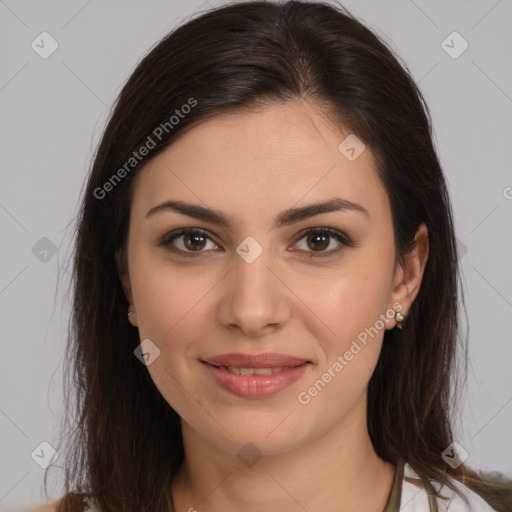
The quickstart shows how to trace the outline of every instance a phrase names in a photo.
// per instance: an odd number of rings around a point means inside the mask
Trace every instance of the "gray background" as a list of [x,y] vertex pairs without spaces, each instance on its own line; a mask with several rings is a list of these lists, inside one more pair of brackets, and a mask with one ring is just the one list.
[[[48,1],[0,0],[0,133],[1,149],[0,226],[1,230],[0,309],[2,333],[0,367],[0,510],[12,510],[42,500],[42,470],[30,455],[45,440],[56,447],[62,409],[62,368],[69,308],[68,263],[72,226],[84,177],[114,99],[143,53],[167,32],[196,12],[224,2],[164,1]],[[436,143],[448,180],[456,218],[457,237],[464,252],[461,259],[469,320],[470,367],[458,436],[459,443],[469,452],[471,467],[512,474],[512,394],[510,321],[512,317],[512,176],[510,160],[512,97],[512,76],[510,64],[512,7],[511,0],[449,1],[396,0],[384,2],[351,0],[343,3],[380,35],[398,52],[421,87],[432,112]],[[60,46],[48,59],[42,59],[30,46],[43,30],[51,34]],[[458,59],[448,55],[441,43],[455,30],[470,44]],[[444,43],[459,52],[462,41],[450,38]],[[53,486],[58,484],[60,472],[54,469]],[[61,467],[62,457],[57,456],[53,464]]]

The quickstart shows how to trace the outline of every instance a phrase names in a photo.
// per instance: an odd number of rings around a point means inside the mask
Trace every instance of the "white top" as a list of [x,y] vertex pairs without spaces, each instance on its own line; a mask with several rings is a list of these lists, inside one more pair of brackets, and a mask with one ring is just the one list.
[[[457,488],[462,490],[469,503],[465,503],[461,497],[449,488],[443,486],[442,495],[449,499],[443,500],[438,499],[439,512],[497,512],[489,505],[476,493],[461,483],[451,478]],[[404,479],[402,483],[401,503],[400,512],[429,512],[429,505],[428,494],[424,488],[407,481],[405,477],[415,478],[419,478],[412,468],[406,463],[404,466]],[[438,483],[433,483],[437,491],[441,485]]]

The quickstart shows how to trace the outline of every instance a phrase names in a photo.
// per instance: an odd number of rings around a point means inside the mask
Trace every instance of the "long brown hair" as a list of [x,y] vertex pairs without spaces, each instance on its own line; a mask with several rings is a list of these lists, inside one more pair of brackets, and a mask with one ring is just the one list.
[[454,469],[442,459],[442,452],[454,441],[451,412],[457,397],[456,350],[466,354],[466,337],[460,334],[458,303],[461,292],[452,212],[443,173],[432,141],[431,120],[427,105],[405,66],[379,38],[344,9],[323,3],[289,1],[281,4],[261,1],[233,4],[208,11],[171,32],[142,59],[120,93],[98,147],[85,188],[78,217],[73,266],[73,305],[67,356],[68,407],[75,418],[65,423],[71,437],[67,445],[65,493],[58,506],[59,512],[78,512],[84,495],[93,498],[102,511],[170,511],[172,481],[184,458],[179,416],[162,397],[146,369],[133,354],[140,341],[137,331],[127,321],[127,302],[119,276],[117,253],[122,268],[128,228],[132,183],[139,170],[189,126],[218,114],[301,97],[313,99],[332,120],[347,128],[372,149],[378,164],[378,174],[390,199],[397,255],[401,259],[414,245],[414,236],[419,225],[425,221],[429,234],[429,255],[420,291],[413,304],[403,330],[386,331],[379,361],[368,387],[368,429],[377,454],[392,464],[404,459],[417,472],[428,492],[437,495],[429,480],[437,480],[457,491],[449,477],[459,480],[484,497],[497,510],[511,510],[504,492],[463,464]]

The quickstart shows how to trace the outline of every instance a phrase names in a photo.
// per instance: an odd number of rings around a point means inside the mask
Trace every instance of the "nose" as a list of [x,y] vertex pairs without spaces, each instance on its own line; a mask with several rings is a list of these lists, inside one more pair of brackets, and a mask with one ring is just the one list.
[[290,317],[290,292],[284,283],[284,278],[273,268],[271,252],[264,250],[260,256],[250,264],[237,254],[234,259],[234,267],[227,276],[218,310],[218,319],[222,325],[233,330],[237,329],[250,337],[259,337],[282,328]]

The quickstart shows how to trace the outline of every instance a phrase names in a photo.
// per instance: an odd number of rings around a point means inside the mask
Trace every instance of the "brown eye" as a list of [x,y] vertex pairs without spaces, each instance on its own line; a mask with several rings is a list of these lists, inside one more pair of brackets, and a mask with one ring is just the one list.
[[330,235],[325,234],[321,233],[319,234],[309,234],[307,237],[307,242],[309,247],[316,251],[322,251],[326,249],[329,245],[330,239]]
[[338,231],[331,228],[316,228],[307,230],[299,240],[297,244],[298,249],[307,253],[311,256],[328,256],[338,252],[346,246],[353,247],[354,245],[352,241],[349,237]]
[[[171,251],[187,255],[199,255],[209,249],[215,249],[218,247],[209,235],[197,229],[186,228],[175,232],[165,235],[160,242],[159,245],[166,247]],[[208,247],[209,241],[211,245]]]
[[198,233],[193,234],[188,234],[182,235],[183,237],[184,244],[187,249],[196,250],[200,250],[205,247],[206,241],[206,237],[205,237]]

